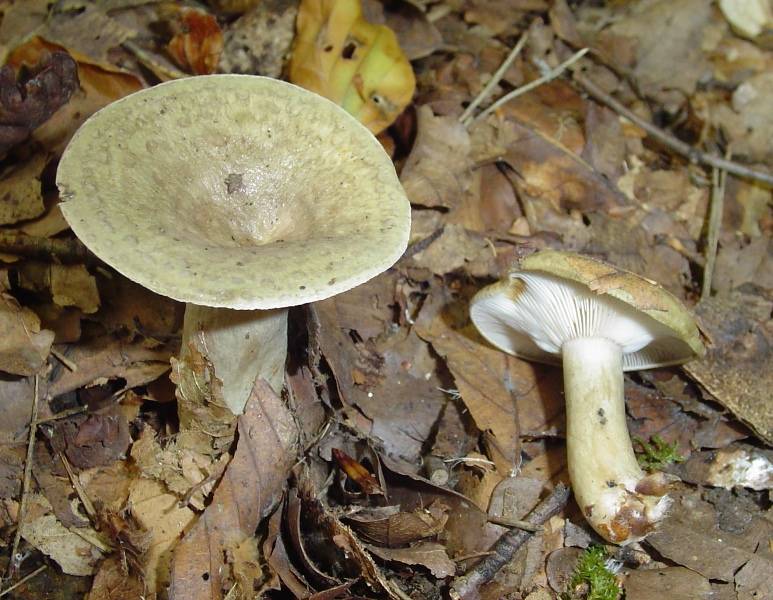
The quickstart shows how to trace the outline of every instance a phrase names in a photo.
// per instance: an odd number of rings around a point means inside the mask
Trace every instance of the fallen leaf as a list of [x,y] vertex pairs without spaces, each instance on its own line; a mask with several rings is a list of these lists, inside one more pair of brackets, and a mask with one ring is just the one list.
[[420,542],[406,548],[387,548],[370,545],[365,546],[368,550],[383,560],[393,561],[408,565],[419,565],[427,568],[436,579],[443,579],[456,573],[456,564],[449,558],[443,545],[432,542]]
[[758,449],[752,446],[744,445],[735,445],[715,452],[703,452],[697,453],[679,469],[680,476],[684,472],[684,479],[696,484],[714,486],[730,489],[737,487],[744,487],[756,490],[768,490],[773,488],[773,456],[770,451]]
[[631,571],[625,578],[625,600],[660,600],[664,598],[671,600],[708,600],[713,598],[710,582],[704,577],[684,567],[668,567],[659,569]]
[[119,557],[109,557],[98,566],[91,588],[85,600],[132,600],[144,597],[146,592],[145,584],[136,573],[127,573]]
[[470,140],[466,128],[453,116],[435,116],[430,106],[420,106],[417,111],[417,134],[412,150],[403,167],[400,177],[401,182],[411,203],[427,207],[455,207],[460,203],[463,195],[470,188],[472,181],[471,172],[473,164],[470,158]]
[[30,424],[34,394],[34,378],[0,378],[0,446],[11,446],[26,438],[25,432]]
[[48,394],[55,397],[88,385],[100,379],[123,378],[127,389],[153,381],[169,369],[170,350],[163,347],[150,348],[139,342],[127,344],[108,336],[95,339],[73,346],[68,353],[68,359],[78,366],[77,371],[71,371],[63,367],[55,368]]
[[230,587],[230,570],[226,560],[227,554],[234,551],[253,535],[258,525],[273,509],[281,497],[289,470],[296,461],[298,430],[292,415],[282,401],[264,380],[257,380],[245,408],[245,413],[238,418],[239,439],[235,455],[215,490],[211,503],[175,549],[169,598],[189,598],[207,600],[221,598]]
[[6,171],[0,181],[0,224],[11,224],[21,221],[32,219],[42,214],[45,210],[41,189],[40,177],[47,163],[47,157],[45,153],[38,153],[27,161]]
[[75,62],[66,52],[58,51],[51,53],[39,53],[37,59],[27,64],[31,69],[24,79],[18,81],[10,56],[7,64],[0,69],[0,124],[0,156],[5,155],[12,147],[26,139],[31,132],[51,117],[57,110],[68,102],[79,85],[78,70]]
[[297,3],[284,0],[261,0],[257,5],[247,11],[235,21],[225,26],[223,34],[224,44],[218,67],[219,71],[229,73],[257,74],[277,78],[281,77],[286,57],[289,53],[295,34],[295,22],[298,11]]
[[381,546],[394,547],[403,546],[441,533],[448,518],[446,514],[448,507],[436,500],[428,507],[409,512],[401,511],[399,506],[392,506],[369,509],[364,509],[345,518],[361,536],[372,542]]
[[386,26],[373,25],[363,18],[360,0],[302,0],[297,19],[297,32],[289,68],[289,78],[291,82],[311,90],[339,104],[358,119],[374,133],[378,133],[390,125],[411,101],[415,87],[415,80],[412,68],[402,52],[394,32]]
[[32,375],[38,372],[47,360],[54,337],[54,333],[47,330],[41,330],[39,318],[30,310],[21,306],[12,296],[0,292],[0,370],[17,375]]
[[170,21],[174,34],[167,46],[167,50],[178,65],[183,69],[195,75],[206,75],[214,72],[218,64],[223,47],[223,35],[217,20],[215,16],[199,8],[166,4],[163,11],[165,16],[171,17]]
[[480,277],[496,275],[498,271],[495,253],[492,249],[491,241],[486,239],[480,234],[469,231],[458,225],[450,224],[445,226],[441,235],[430,244],[426,249],[416,253],[412,258],[414,263],[429,270],[438,275],[444,275],[462,268],[471,275]]
[[[78,78],[67,103],[50,118],[34,130],[33,139],[51,152],[60,153],[80,125],[97,110],[115,100],[143,88],[140,80],[134,75],[103,65],[99,66],[88,62],[82,57],[78,57],[77,70]],[[16,48],[9,54],[8,63],[15,66],[35,64],[48,54],[56,55],[65,51],[62,47],[46,41],[39,37],[32,37]]]
[[400,0],[385,5],[376,0],[364,0],[363,9],[366,19],[375,24],[385,24],[396,33],[401,48],[410,62],[430,55],[442,45],[443,41],[442,35],[428,18],[424,10],[408,0]]
[[180,507],[178,497],[168,492],[161,482],[144,478],[137,478],[132,482],[129,494],[129,504],[132,515],[139,525],[151,533],[148,549],[145,554],[143,564],[145,581],[150,592],[165,589],[169,585],[173,551],[176,545],[194,522],[196,515],[189,507]]
[[50,282],[53,301],[60,306],[75,306],[87,314],[96,312],[100,305],[100,301],[95,279],[83,265],[55,265],[50,265]]
[[[30,544],[54,560],[64,572],[71,575],[86,576],[93,574],[99,561],[103,558],[103,554],[93,545],[80,536],[66,528],[49,512],[51,508],[47,500],[38,494],[30,494],[28,501],[29,505],[28,512],[30,519],[21,524],[21,535]],[[92,528],[87,528],[91,536],[97,537],[96,532]],[[36,512],[41,514],[34,516]]]
[[86,417],[78,416],[57,421],[51,443],[55,451],[64,453],[73,466],[80,468],[90,468],[109,464],[119,459],[124,458],[130,443],[129,425],[124,416],[119,414],[93,414]]
[[767,443],[773,443],[773,404],[770,400],[770,391],[773,387],[773,332],[770,327],[770,302],[754,295],[736,293],[730,296],[719,296],[706,299],[697,305],[696,310],[702,327],[711,340],[704,357],[685,365],[686,372],[696,380],[718,401],[732,411],[734,415],[747,424]]

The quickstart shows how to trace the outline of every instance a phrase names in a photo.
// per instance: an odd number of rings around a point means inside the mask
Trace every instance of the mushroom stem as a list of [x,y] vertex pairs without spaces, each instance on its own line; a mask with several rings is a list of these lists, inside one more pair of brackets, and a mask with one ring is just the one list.
[[623,376],[622,349],[617,343],[602,337],[572,339],[564,343],[562,349],[565,393],[567,410],[567,444],[569,472],[576,501],[591,525],[603,538],[615,543],[628,543],[641,539],[661,521],[669,504],[664,476],[659,473],[646,476],[639,466],[634,454],[626,423]]
[[242,413],[255,380],[260,377],[266,380],[275,392],[280,393],[283,385],[284,369],[287,350],[287,309],[257,310],[240,310],[208,307],[187,303],[185,313],[182,340],[181,359],[185,358],[193,346],[213,365],[215,375],[222,383],[223,400],[232,413],[238,415]]

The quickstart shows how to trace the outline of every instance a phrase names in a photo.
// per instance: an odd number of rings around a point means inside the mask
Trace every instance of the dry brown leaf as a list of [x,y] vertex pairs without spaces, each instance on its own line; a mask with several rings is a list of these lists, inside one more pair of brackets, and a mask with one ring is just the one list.
[[470,140],[466,128],[453,116],[435,116],[430,106],[422,106],[417,111],[417,136],[410,154],[401,172],[400,179],[408,197],[412,204],[430,207],[456,207],[461,201],[462,197],[471,186],[471,172],[473,164],[469,156]]
[[51,43],[67,48],[78,62],[88,62],[112,70],[117,70],[109,56],[110,51],[118,47],[124,42],[134,37],[135,32],[109,17],[104,7],[97,4],[85,4],[81,10],[74,11],[60,10],[53,12],[43,27],[36,32],[40,37]]
[[760,543],[766,544],[773,530],[770,524],[759,518],[745,524],[746,528],[733,532],[720,528],[715,510],[709,505],[699,499],[699,493],[691,492],[677,497],[669,515],[659,530],[648,536],[647,540],[661,555],[674,562],[700,574],[709,579],[729,582],[733,581],[737,571],[752,558],[756,556],[772,575],[773,573],[773,561],[768,557],[759,556],[754,553]]
[[667,567],[659,569],[633,571],[626,576],[624,587],[626,600],[661,600],[665,598],[672,600],[708,600],[713,597],[709,581],[704,577],[684,567]]
[[13,378],[0,378],[0,446],[12,445],[26,438],[24,434],[30,422],[34,392],[34,386],[33,377],[21,379]]
[[110,556],[101,563],[94,577],[91,589],[87,595],[85,600],[135,600],[143,597],[148,598],[153,597],[145,595],[146,590],[143,582],[135,573],[127,573],[119,557]]
[[284,0],[262,0],[252,8],[224,29],[224,46],[219,65],[219,72],[233,73],[256,74],[280,79],[295,33],[295,24],[298,8],[295,2]]
[[436,579],[443,579],[456,573],[456,564],[449,558],[443,545],[433,542],[420,542],[406,548],[387,548],[370,545],[365,546],[369,551],[384,560],[397,562],[408,565],[420,565],[427,568]]
[[168,492],[162,482],[138,477],[132,481],[129,496],[129,503],[131,514],[140,526],[151,533],[149,547],[144,557],[144,576],[148,589],[152,592],[163,589],[169,584],[173,550],[185,531],[189,529],[197,514],[187,507],[180,507],[178,497]]
[[361,536],[378,545],[392,547],[402,546],[419,540],[437,535],[441,533],[448,518],[446,514],[448,507],[436,500],[431,506],[410,512],[402,512],[398,506],[382,507],[362,510],[350,516],[346,519]]
[[83,536],[98,540],[98,534],[90,527],[78,529],[83,535],[76,534],[61,524],[54,515],[50,513],[51,507],[47,500],[39,494],[31,494],[28,499],[28,517],[21,526],[22,537],[31,545],[47,555],[57,563],[65,573],[72,575],[85,576],[93,574],[99,561],[103,558],[103,553],[92,544],[85,540]]
[[367,20],[375,24],[385,24],[396,33],[401,48],[410,62],[430,55],[442,45],[443,41],[441,34],[427,16],[424,10],[414,3],[408,0],[399,0],[385,5],[376,0],[362,0],[363,11]]
[[79,471],[78,477],[88,496],[99,504],[104,510],[116,513],[123,509],[127,501],[132,483],[136,475],[130,467],[128,461],[116,461],[115,463],[102,467]]
[[63,452],[72,465],[78,468],[89,468],[106,465],[124,457],[130,443],[129,425],[126,418],[111,406],[110,412],[103,414],[92,414],[85,417],[80,415],[60,420],[55,423],[51,444],[53,449],[58,452]]
[[38,372],[45,363],[49,354],[54,338],[54,333],[47,330],[41,330],[39,318],[31,310],[21,307],[17,301],[11,296],[0,292],[0,371],[20,375],[32,375]]
[[[57,153],[62,151],[78,127],[92,114],[109,103],[142,88],[141,82],[133,75],[110,68],[95,65],[78,58],[78,77],[81,85],[72,95],[68,103],[60,109],[49,119],[35,130],[32,137],[51,152]],[[9,65],[36,64],[47,53],[64,50],[61,46],[47,42],[39,37],[33,37],[14,49],[8,57]]]
[[423,443],[429,438],[446,401],[425,343],[413,334],[403,329],[368,343],[354,343],[348,333],[342,330],[337,319],[339,300],[345,301],[348,292],[314,304],[314,319],[318,326],[316,333],[317,342],[333,372],[340,396],[346,404],[358,406],[371,423],[365,427],[363,433],[382,440],[384,453],[412,468],[414,473],[418,471]]
[[96,312],[100,305],[100,301],[95,278],[91,275],[83,265],[59,265],[53,264],[50,268],[50,279],[53,301],[60,306],[75,306],[87,314]]
[[449,224],[444,227],[442,234],[429,245],[426,249],[416,253],[412,258],[414,263],[429,270],[438,275],[444,275],[461,268],[471,275],[480,277],[487,276],[496,276],[498,272],[495,252],[490,241],[485,238],[480,234],[466,230],[461,225]]
[[11,224],[20,221],[32,219],[42,214],[45,209],[42,196],[40,178],[43,170],[47,163],[46,153],[38,153],[23,164],[17,165],[4,173],[0,183],[0,224]]
[[50,397],[54,397],[90,384],[100,379],[122,378],[126,381],[125,387],[130,388],[145,384],[156,379],[169,369],[170,350],[163,347],[150,348],[140,342],[127,344],[109,337],[101,337],[73,346],[67,354],[69,359],[78,366],[77,371],[71,371],[63,367],[54,372],[49,390]]
[[195,75],[206,75],[214,72],[218,64],[223,47],[223,35],[216,17],[204,10],[194,7],[179,6],[169,3],[163,7],[165,16],[169,16],[174,35],[167,46],[167,50],[175,61],[182,69]]
[[770,324],[770,302],[758,296],[736,293],[730,296],[719,296],[706,299],[695,308],[703,329],[709,337],[710,342],[705,357],[685,365],[685,370],[722,404],[732,411],[734,415],[748,425],[767,443],[773,443],[773,404],[770,400],[770,391],[773,387],[773,333]]
[[468,322],[466,306],[445,297],[441,290],[433,290],[426,301],[415,326],[420,336],[431,343],[437,352],[445,358],[461,396],[480,430],[489,430],[494,434],[495,461],[502,474],[506,476],[519,464],[519,413],[527,420],[521,424],[527,431],[542,430],[559,415],[562,407],[560,392],[556,387],[554,378],[548,377],[548,368],[536,366],[491,348],[483,341]]
[[259,523],[271,512],[281,497],[289,471],[296,459],[299,432],[292,415],[282,401],[264,380],[257,380],[245,408],[245,413],[238,418],[239,439],[235,455],[227,468],[214,493],[211,503],[175,549],[170,590],[170,599],[197,599],[208,600],[222,598],[233,583],[227,557],[252,536]]
[[[627,4],[621,16],[615,16],[615,22],[600,33],[594,45],[603,51],[608,60],[623,70],[631,69],[631,75],[644,94],[653,96],[662,102],[672,102],[672,107],[680,105],[684,98],[694,92],[698,83],[708,73],[709,67],[704,51],[704,35],[713,18],[711,6],[702,0],[685,0],[677,3],[664,0],[656,0],[643,3]],[[618,51],[621,40],[632,47],[630,64],[619,59],[627,54]]]

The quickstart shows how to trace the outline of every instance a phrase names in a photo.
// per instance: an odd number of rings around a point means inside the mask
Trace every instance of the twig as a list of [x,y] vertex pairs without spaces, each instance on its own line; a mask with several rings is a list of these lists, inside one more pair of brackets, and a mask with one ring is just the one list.
[[[533,533],[513,528],[502,535],[492,548],[493,554],[483,559],[464,575],[454,579],[450,589],[451,598],[463,600],[474,597],[479,587],[491,580],[504,565],[511,560],[516,551],[528,540]],[[542,525],[562,508],[568,500],[570,492],[568,487],[559,483],[554,490],[529,514],[526,520],[530,525]]]
[[55,414],[49,417],[44,418],[37,421],[37,425],[66,418],[74,415],[79,414],[88,410],[88,406],[84,405],[65,410]]
[[638,116],[606,93],[588,78],[576,72],[572,78],[590,95],[647,132],[647,134],[656,139],[665,146],[687,158],[690,162],[724,170],[738,176],[759,180],[769,184],[773,184],[773,174],[753,170],[742,165],[709,153],[705,153],[680,140]]
[[65,355],[57,350],[52,346],[50,349],[51,354],[56,358],[69,370],[72,372],[76,372],[78,369],[77,365],[72,361],[68,359]]
[[34,445],[37,428],[38,407],[39,393],[39,378],[37,374],[34,377],[34,395],[30,422],[29,427],[29,436],[22,485],[21,495],[17,520],[17,526],[12,547],[9,565],[6,575],[6,579],[12,579],[20,565],[17,556],[19,546],[21,539],[22,528],[26,514],[28,497],[31,478]]
[[9,587],[1,591],[0,592],[0,597],[6,596],[10,592],[19,587],[42,572],[48,568],[48,565],[43,565],[27,575]]
[[97,517],[97,513],[94,506],[74,472],[64,453],[58,451],[58,455],[67,473],[73,487],[80,499],[89,518],[91,519],[92,523],[96,523]]
[[470,125],[486,117],[501,106],[521,95],[525,94],[533,89],[558,77],[568,68],[584,56],[589,50],[589,48],[583,48],[574,54],[568,59],[539,78],[513,90],[499,99],[473,119],[470,123]]
[[78,239],[54,239],[32,236],[20,233],[0,231],[0,252],[12,254],[25,257],[49,260],[53,258],[64,263],[95,263],[96,259]]
[[472,115],[476,108],[488,97],[507,71],[515,59],[520,53],[528,39],[528,33],[524,33],[520,38],[515,46],[497,70],[491,77],[479,94],[472,101],[459,118],[459,122],[468,128],[472,121]]
[[712,168],[712,190],[710,198],[710,206],[707,233],[706,253],[701,292],[701,300],[710,297],[713,273],[717,252],[718,241],[722,220],[726,178],[726,171],[716,167]]
[[511,519],[504,517],[489,516],[487,520],[492,523],[506,527],[520,529],[531,532],[538,532],[543,530],[542,525],[535,525],[523,520]]

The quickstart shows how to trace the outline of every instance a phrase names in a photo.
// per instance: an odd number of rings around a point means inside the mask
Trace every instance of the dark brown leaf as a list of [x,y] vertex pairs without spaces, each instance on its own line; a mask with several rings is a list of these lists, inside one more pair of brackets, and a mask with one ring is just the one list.
[[236,453],[214,493],[211,503],[176,548],[173,561],[170,594],[172,600],[194,599],[209,600],[222,598],[233,583],[228,557],[247,540],[251,540],[258,525],[274,508],[281,497],[289,471],[296,460],[299,433],[293,416],[281,400],[264,380],[259,379],[255,383],[244,413],[238,420],[239,437]]
[[5,65],[0,70],[0,157],[12,147],[25,140],[32,131],[45,121],[63,105],[67,103],[79,84],[76,62],[65,52],[55,52],[43,57],[22,79],[18,79],[12,67]]

